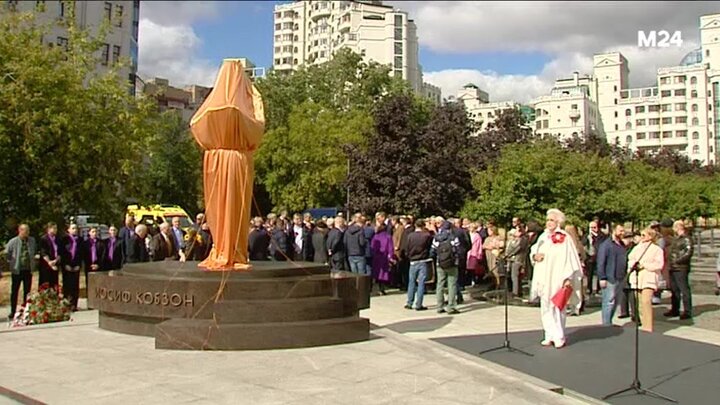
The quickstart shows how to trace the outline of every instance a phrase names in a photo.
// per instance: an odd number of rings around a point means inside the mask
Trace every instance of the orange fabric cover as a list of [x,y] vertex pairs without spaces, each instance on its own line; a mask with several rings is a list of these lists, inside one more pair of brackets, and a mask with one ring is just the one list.
[[225,60],[221,67],[213,89],[191,120],[191,131],[198,144],[205,150],[203,175],[206,218],[213,237],[214,245],[208,258],[198,265],[209,270],[249,270],[248,249],[248,239],[254,175],[253,156],[261,141],[265,127],[264,109],[261,96],[246,74],[242,63],[238,60]]

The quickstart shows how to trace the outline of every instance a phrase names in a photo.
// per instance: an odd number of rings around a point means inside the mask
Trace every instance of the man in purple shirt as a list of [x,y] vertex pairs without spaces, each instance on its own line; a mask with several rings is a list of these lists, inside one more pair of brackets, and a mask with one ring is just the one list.
[[105,241],[104,246],[105,249],[103,257],[104,259],[101,268],[106,271],[113,270],[118,270],[122,267],[122,263],[124,262],[122,241],[118,237],[118,229],[114,226],[109,227],[109,233],[110,237]]
[[82,263],[82,242],[78,235],[78,228],[76,224],[70,224],[67,231],[67,234],[64,239],[64,248],[62,262],[62,285],[63,295],[70,301],[72,310],[77,310],[77,306],[79,294],[79,289],[80,271]]

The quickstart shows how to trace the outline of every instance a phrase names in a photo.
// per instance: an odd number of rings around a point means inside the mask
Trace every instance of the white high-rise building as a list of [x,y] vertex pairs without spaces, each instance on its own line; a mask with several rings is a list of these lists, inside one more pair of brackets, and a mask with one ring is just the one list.
[[520,104],[513,101],[490,102],[490,98],[488,93],[484,91],[474,84],[468,83],[459,90],[456,97],[450,97],[450,101],[461,102],[465,105],[468,115],[479,124],[477,128],[476,134],[485,131],[490,123],[494,122],[498,110],[502,110],[510,108],[519,108]]
[[50,32],[45,36],[44,41],[49,46],[67,47],[69,39],[67,29],[56,23],[67,17],[73,7],[77,26],[82,29],[88,29],[92,34],[96,33],[104,21],[110,21],[110,29],[98,54],[99,62],[97,69],[101,70],[106,69],[121,58],[130,60],[130,66],[121,70],[121,76],[126,77],[131,85],[130,90],[134,91],[135,78],[138,64],[138,39],[140,0],[128,1],[9,1],[5,2],[11,9],[19,11],[35,11],[37,22],[41,24],[54,23]]
[[591,133],[606,137],[609,143],[617,143],[635,150],[656,152],[662,147],[675,149],[693,159],[708,164],[718,162],[720,102],[720,14],[705,15],[700,18],[701,47],[687,54],[678,66],[658,68],[656,85],[644,88],[630,88],[629,83],[629,62],[619,51],[594,55],[593,74],[581,78],[576,73],[572,79],[557,80],[550,96],[541,97],[533,101],[536,112],[536,133],[566,137],[575,133],[579,135]]
[[273,69],[280,71],[293,71],[304,65],[324,63],[331,59],[335,51],[341,48],[348,48],[362,55],[365,59],[391,66],[393,75],[406,79],[416,92],[423,94],[422,73],[418,58],[418,44],[417,29],[413,20],[409,19],[407,13],[384,4],[380,1],[315,1],[300,1],[274,6],[274,46]]

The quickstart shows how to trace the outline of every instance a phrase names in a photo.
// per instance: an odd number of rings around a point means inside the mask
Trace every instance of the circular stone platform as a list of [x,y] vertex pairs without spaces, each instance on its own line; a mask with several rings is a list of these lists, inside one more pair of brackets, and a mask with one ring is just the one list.
[[163,261],[159,262],[128,264],[120,271],[93,273],[89,274],[88,307],[99,310],[99,326],[103,329],[123,333],[155,337],[155,347],[163,349],[211,350],[239,350],[307,347],[360,341],[369,339],[369,320],[359,317],[359,310],[369,307],[369,277],[346,272],[331,273],[326,265],[301,262],[253,262],[253,271],[208,272],[198,268],[198,262]]

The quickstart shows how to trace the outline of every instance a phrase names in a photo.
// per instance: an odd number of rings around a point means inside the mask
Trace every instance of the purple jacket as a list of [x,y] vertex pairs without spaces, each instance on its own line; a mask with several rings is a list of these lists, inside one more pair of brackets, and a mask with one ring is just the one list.
[[394,253],[394,248],[391,235],[386,232],[381,232],[374,235],[371,242],[372,264],[372,276],[374,280],[385,282],[390,282],[390,261],[393,257]]

